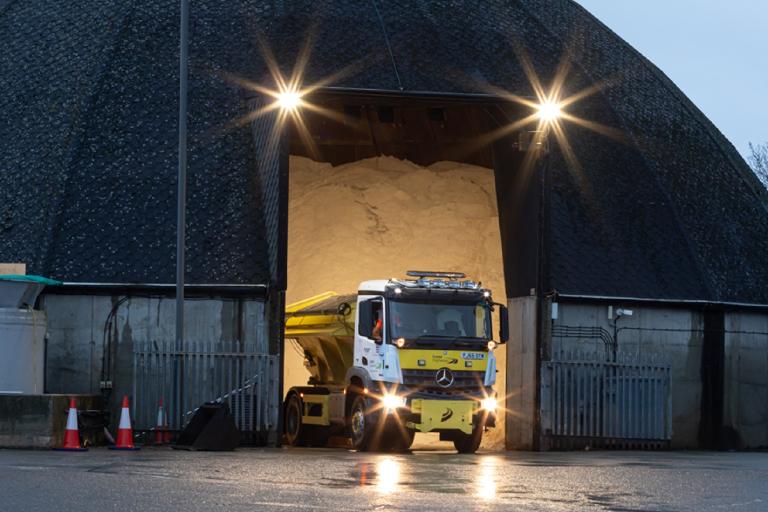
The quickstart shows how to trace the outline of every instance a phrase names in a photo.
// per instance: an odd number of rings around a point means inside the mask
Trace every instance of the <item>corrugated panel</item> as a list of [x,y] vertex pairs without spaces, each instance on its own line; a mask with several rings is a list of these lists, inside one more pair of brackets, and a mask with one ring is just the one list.
[[672,434],[670,366],[665,364],[635,362],[628,358],[620,358],[618,362],[607,362],[580,354],[568,354],[559,359],[543,362],[541,375],[542,403],[541,421],[543,434],[552,447],[567,448],[580,448],[587,446],[641,448],[667,448]]
[[186,350],[176,351],[174,342],[144,342],[134,345],[134,374],[133,409],[134,429],[140,431],[154,430],[157,424],[158,404],[162,398],[168,418],[168,426],[171,431],[180,431],[190,421],[199,407],[208,401],[228,404],[237,426],[248,441],[262,443],[275,440],[280,400],[278,392],[278,379],[279,363],[277,357],[257,352],[255,345],[245,345],[235,342],[199,343],[189,343]]

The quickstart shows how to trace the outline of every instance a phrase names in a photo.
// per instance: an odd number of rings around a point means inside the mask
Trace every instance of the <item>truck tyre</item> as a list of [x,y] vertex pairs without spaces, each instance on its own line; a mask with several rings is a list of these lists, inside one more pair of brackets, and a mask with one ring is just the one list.
[[307,425],[302,422],[302,412],[303,408],[302,401],[299,395],[295,393],[291,393],[288,397],[285,404],[284,429],[287,443],[292,446],[324,446],[327,442],[329,437],[329,433],[327,429],[323,427],[314,425]]
[[454,446],[458,453],[467,454],[472,454],[476,452],[481,444],[482,436],[485,424],[485,417],[474,426],[471,434],[466,434],[462,432],[457,432],[453,440]]
[[374,443],[374,439],[376,424],[376,419],[375,415],[369,412],[365,397],[361,395],[356,395],[353,400],[350,409],[350,433],[353,449],[360,451],[367,451],[375,448]]
[[412,444],[415,436],[415,431],[400,425],[390,425],[387,429],[385,437],[386,446],[382,446],[388,450],[386,451],[401,452],[407,452]]

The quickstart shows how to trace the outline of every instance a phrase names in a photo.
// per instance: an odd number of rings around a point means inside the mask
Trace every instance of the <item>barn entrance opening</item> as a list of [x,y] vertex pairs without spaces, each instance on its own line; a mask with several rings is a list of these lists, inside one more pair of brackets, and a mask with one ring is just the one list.
[[[312,98],[316,108],[301,111],[301,122],[291,123],[288,134],[289,160],[289,185],[286,305],[326,292],[354,295],[361,281],[405,276],[407,269],[463,272],[492,290],[495,301],[505,303],[511,295],[507,285],[520,289],[520,273],[529,271],[519,264],[520,245],[536,245],[536,241],[519,230],[521,209],[518,204],[529,200],[516,184],[516,171],[524,157],[518,132],[504,134],[505,125],[528,114],[515,113],[515,107],[489,102],[470,102],[439,98],[408,98],[388,96],[343,94]],[[303,351],[294,340],[284,340],[284,390],[307,384],[309,374],[304,365]],[[506,395],[506,350],[503,345],[496,353],[499,360],[496,389],[500,398]],[[484,436],[484,447],[500,449],[504,446],[504,422]],[[436,435],[418,434],[414,447],[436,444]],[[494,331],[498,330],[498,317],[494,318]],[[534,247],[526,250],[535,255]]]

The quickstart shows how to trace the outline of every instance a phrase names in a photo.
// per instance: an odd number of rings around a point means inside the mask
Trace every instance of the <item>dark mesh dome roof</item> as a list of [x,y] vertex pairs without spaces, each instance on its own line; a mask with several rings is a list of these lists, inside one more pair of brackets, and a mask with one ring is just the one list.
[[[582,171],[575,173],[557,151],[552,156],[550,282],[563,293],[768,303],[768,209],[764,190],[730,143],[661,72],[572,0],[414,2],[410,1],[234,1],[192,2],[190,110],[189,271],[192,282],[268,282],[270,224],[277,221],[263,202],[265,184],[253,177],[258,146],[249,128],[227,129],[228,122],[248,112],[243,93],[222,71],[255,80],[266,75],[257,35],[269,46],[288,73],[309,33],[315,40],[305,79],[311,83],[346,68],[332,86],[413,92],[484,93],[489,84],[524,96],[533,94],[512,42],[516,41],[530,57],[534,68],[547,83],[566,51],[573,65],[566,84],[570,93],[607,81],[612,85],[572,106],[573,113],[620,131],[622,142],[571,124],[566,129]],[[0,1],[0,111],[0,261],[27,261],[30,271],[74,281],[172,282],[174,265],[178,28],[178,2],[166,0],[59,2]]]

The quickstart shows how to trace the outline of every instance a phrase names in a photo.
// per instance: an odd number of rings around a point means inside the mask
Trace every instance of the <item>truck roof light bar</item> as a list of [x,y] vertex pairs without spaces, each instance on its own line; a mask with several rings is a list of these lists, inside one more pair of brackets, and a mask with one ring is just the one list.
[[422,278],[427,277],[439,278],[456,279],[462,279],[466,277],[465,273],[455,272],[450,272],[428,271],[418,271],[410,270],[406,272],[406,275],[413,277],[418,277]]
[[481,289],[481,283],[469,280],[457,281],[458,280],[435,279],[420,278],[417,280],[391,279],[387,286],[390,287],[395,287],[395,290],[400,289],[400,291],[395,291],[396,295],[403,293],[403,289],[424,288],[432,289],[436,288],[443,289],[466,290],[477,290]]

